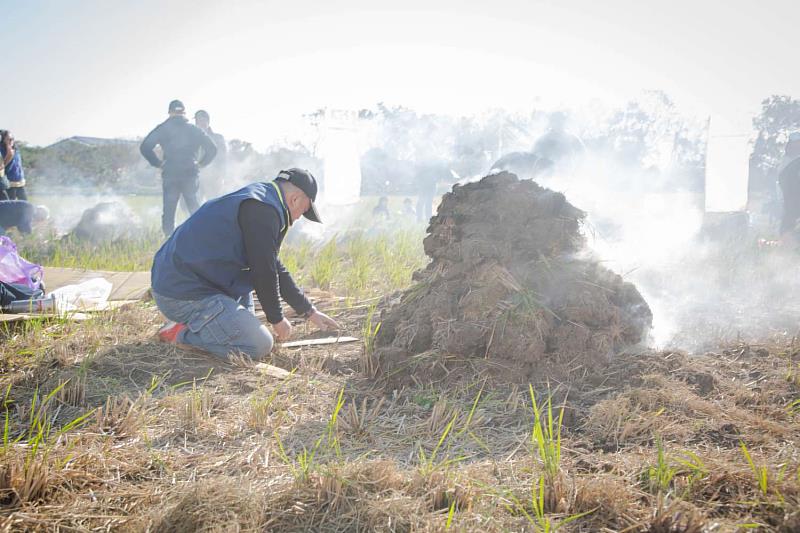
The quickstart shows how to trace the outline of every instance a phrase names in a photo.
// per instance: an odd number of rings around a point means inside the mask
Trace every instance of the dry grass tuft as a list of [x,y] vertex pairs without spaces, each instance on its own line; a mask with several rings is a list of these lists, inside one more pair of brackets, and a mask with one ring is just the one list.
[[661,497],[658,500],[656,511],[646,530],[649,533],[703,533],[705,530],[706,520],[696,508],[680,500],[675,500],[667,505]]
[[262,528],[265,503],[263,496],[248,483],[243,483],[240,478],[216,477],[192,484],[191,490],[180,495],[178,502],[167,509],[155,522],[150,530],[156,533],[192,533],[198,531],[220,532],[227,531],[256,531]]
[[253,397],[250,401],[247,413],[246,423],[249,428],[259,432],[263,432],[271,429],[272,416],[273,412],[272,403],[268,398],[266,399]]
[[427,477],[425,481],[425,490],[424,498],[428,503],[429,510],[433,512],[447,510],[452,507],[455,511],[464,512],[470,512],[480,496],[480,491],[469,482],[452,478],[443,472],[437,472]]
[[348,479],[352,482],[363,488],[367,492],[379,494],[384,493],[395,493],[401,491],[405,485],[406,481],[402,473],[398,470],[397,465],[394,461],[384,460],[374,460],[374,461],[354,463],[348,472]]
[[381,371],[381,367],[379,357],[376,351],[364,349],[361,353],[359,359],[359,372],[369,379],[376,379]]
[[546,481],[544,488],[544,510],[546,513],[569,514],[573,508],[577,494],[577,490],[573,479],[562,471],[553,478]]
[[355,400],[349,403],[348,407],[342,410],[338,417],[339,428],[346,434],[355,437],[361,437],[366,436],[369,432],[369,427],[373,424],[380,414],[384,403],[383,396],[376,401],[371,401],[365,397],[361,403],[360,408]]
[[314,474],[303,484],[288,484],[269,495],[266,507],[267,512],[263,530],[282,531],[409,531],[414,530],[413,524],[423,524],[423,517],[428,510],[422,499],[411,497],[403,493],[404,483],[393,462],[379,461],[364,463],[358,462],[340,466],[335,466]]
[[445,399],[441,399],[434,404],[426,423],[426,429],[429,435],[438,437],[444,432],[447,427],[457,416],[457,409]]
[[591,477],[577,478],[575,497],[572,511],[576,513],[589,513],[585,519],[588,524],[596,524],[598,529],[602,526],[610,529],[621,530],[633,524],[636,519],[635,510],[631,508],[630,502],[636,500],[639,496],[630,484],[620,477],[608,474],[598,474]]
[[38,505],[46,507],[61,498],[64,492],[74,491],[79,493],[89,487],[103,485],[104,481],[93,473],[98,463],[96,455],[88,450],[76,452],[80,447],[81,443],[63,436],[60,441],[53,443],[42,443],[40,447],[18,444],[10,446],[0,452],[0,529],[3,529],[3,510],[17,511],[34,508]]
[[86,401],[86,377],[85,373],[79,373],[65,382],[63,381],[59,382],[60,389],[57,395],[58,399],[62,402],[77,407],[84,406]]
[[317,504],[330,509],[335,512],[341,511],[344,506],[348,503],[348,496],[347,491],[348,487],[347,483],[335,469],[332,469],[327,472],[314,474],[310,480],[316,490],[316,496]]
[[187,429],[197,429],[201,422],[210,418],[218,403],[218,399],[213,390],[209,389],[205,383],[198,387],[196,378],[192,382],[192,388],[185,395],[182,412],[182,422]]
[[41,454],[30,457],[19,455],[3,458],[7,461],[0,471],[0,500],[4,507],[15,508],[23,504],[32,503],[43,499],[52,488],[51,468],[47,457]]
[[127,396],[117,397],[108,396],[105,404],[97,409],[93,429],[104,435],[110,435],[119,438],[125,438],[137,435],[142,428],[144,420],[144,413],[141,401],[133,402]]

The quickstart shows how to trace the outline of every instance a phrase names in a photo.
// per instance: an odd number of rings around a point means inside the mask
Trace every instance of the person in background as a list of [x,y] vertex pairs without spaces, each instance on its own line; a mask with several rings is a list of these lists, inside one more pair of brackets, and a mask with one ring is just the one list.
[[0,134],[0,155],[3,159],[5,175],[8,183],[7,195],[9,200],[27,200],[27,196],[25,188],[26,184],[22,161],[21,154],[17,147],[13,136],[11,132],[7,130],[3,130]]
[[9,228],[15,227],[20,233],[27,234],[31,233],[34,226],[44,222],[49,219],[49,212],[48,208],[42,205],[35,206],[27,201],[21,200],[6,200],[0,202],[0,235],[4,235]]
[[786,237],[793,238],[800,216],[800,132],[794,132],[789,135],[784,154],[778,169],[778,180],[783,196],[783,213],[780,226],[780,234],[782,239]]
[[[199,186],[199,168],[209,165],[217,153],[216,145],[202,130],[189,123],[185,116],[185,106],[180,100],[173,100],[168,107],[169,118],[151,131],[141,143],[140,152],[151,165],[162,170],[163,205],[162,222],[162,230],[165,236],[169,236],[175,228],[175,213],[179,200],[182,196],[190,215],[199,208],[198,194]],[[159,158],[154,151],[156,146],[161,146],[164,158]]]
[[210,126],[210,116],[208,112],[204,110],[199,110],[194,114],[195,125],[206,133],[213,141],[217,149],[217,154],[213,161],[202,173],[200,183],[200,187],[201,193],[204,198],[209,199],[218,196],[227,192],[225,186],[225,179],[227,160],[227,148],[225,139],[222,135],[213,131]]
[[403,201],[403,215],[412,218],[416,218],[416,212],[413,205],[412,200],[407,197]]
[[432,215],[433,202],[437,192],[438,183],[446,182],[452,178],[449,168],[445,162],[437,160],[428,160],[421,163],[416,166],[416,175],[415,179],[418,195],[416,210],[417,222],[428,222]]
[[315,308],[295,282],[278,257],[281,244],[289,228],[302,216],[314,222],[321,222],[314,203],[317,196],[317,182],[308,170],[292,168],[280,172],[274,181],[253,183],[233,192],[209,201],[177,228],[155,255],[151,272],[152,294],[158,308],[169,321],[158,334],[161,342],[190,345],[226,359],[232,353],[242,353],[253,359],[261,359],[269,354],[273,346],[273,338],[266,326],[254,314],[252,291],[256,293],[266,316],[279,340],[289,339],[293,326],[283,314],[280,298],[289,304],[296,313],[322,329],[340,329],[335,321]]
[[531,153],[536,156],[533,175],[537,176],[541,174],[548,175],[557,174],[571,174],[585,152],[585,147],[580,138],[566,130],[568,116],[562,112],[555,112],[550,115],[548,123],[548,130],[536,140]]
[[388,207],[388,199],[385,195],[379,198],[378,203],[373,209],[372,213],[374,218],[383,218],[388,220],[390,217],[390,213]]

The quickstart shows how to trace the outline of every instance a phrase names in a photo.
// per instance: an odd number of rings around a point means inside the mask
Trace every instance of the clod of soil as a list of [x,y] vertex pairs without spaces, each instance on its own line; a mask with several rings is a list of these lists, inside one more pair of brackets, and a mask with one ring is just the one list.
[[426,254],[433,260],[413,277],[417,283],[403,293],[398,302],[383,311],[374,354],[386,376],[396,385],[437,380],[464,362],[485,366],[492,374],[504,380],[523,383],[574,378],[605,366],[614,354],[641,341],[652,324],[652,312],[634,285],[597,263],[585,253],[585,242],[580,230],[585,213],[570,204],[565,196],[504,171],[463,186],[456,186],[444,196],[436,216],[432,218],[424,244]]

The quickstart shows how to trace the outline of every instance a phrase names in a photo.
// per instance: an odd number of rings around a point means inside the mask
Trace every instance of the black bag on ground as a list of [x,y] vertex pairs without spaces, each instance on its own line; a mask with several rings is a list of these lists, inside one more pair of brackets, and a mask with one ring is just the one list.
[[31,289],[23,285],[13,284],[7,283],[0,281],[0,307],[4,307],[16,301],[25,300],[30,300],[44,297],[44,292],[40,289]]

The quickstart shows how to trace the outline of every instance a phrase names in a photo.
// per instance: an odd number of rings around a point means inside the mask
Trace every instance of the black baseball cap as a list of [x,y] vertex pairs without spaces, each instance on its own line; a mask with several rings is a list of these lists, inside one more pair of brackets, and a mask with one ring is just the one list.
[[316,180],[312,174],[308,170],[297,168],[289,168],[291,169],[279,171],[276,180],[286,181],[297,187],[305,193],[311,201],[310,208],[302,215],[306,218],[314,222],[322,223],[321,219],[314,203],[316,199],[318,188]]
[[168,112],[172,113],[173,112],[178,112],[182,113],[185,112],[185,107],[182,101],[176,99],[176,100],[171,101],[169,104]]

